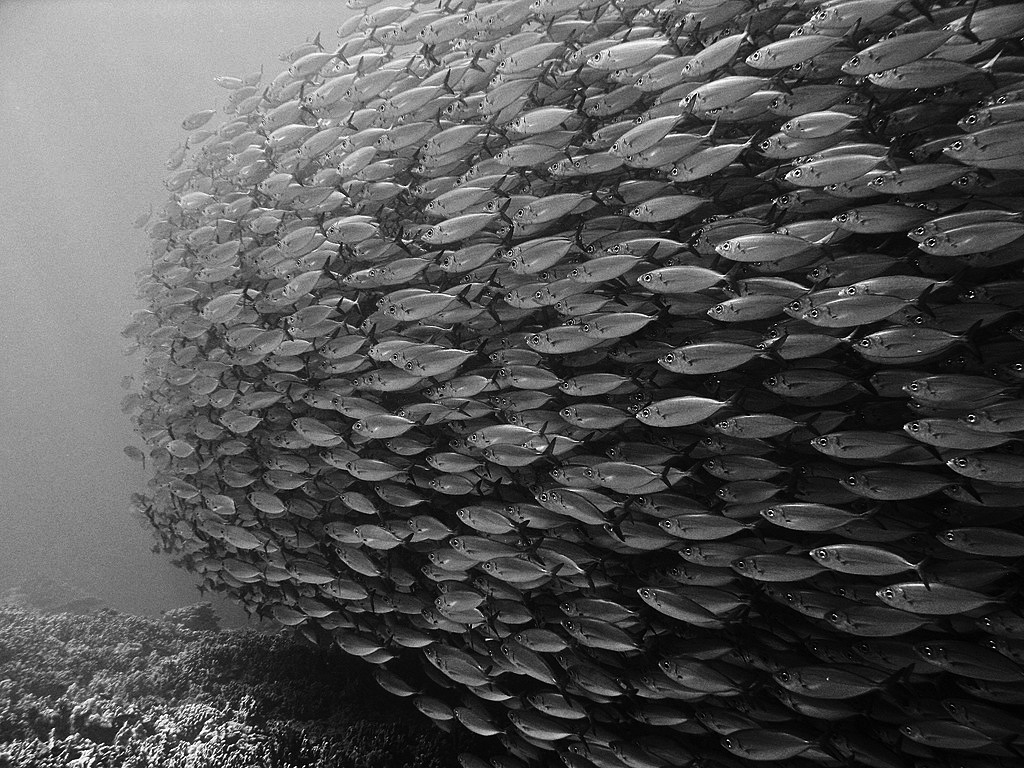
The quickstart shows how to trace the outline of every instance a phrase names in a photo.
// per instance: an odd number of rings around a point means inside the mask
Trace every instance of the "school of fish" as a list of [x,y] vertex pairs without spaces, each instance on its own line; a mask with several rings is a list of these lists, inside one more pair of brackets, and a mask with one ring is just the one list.
[[999,768],[1024,762],[1024,398],[1024,4],[885,0],[533,0],[351,1],[336,46],[316,38],[285,53],[278,76],[217,77],[227,94],[226,121],[212,128],[213,108],[185,117],[188,140],[168,158],[170,202],[135,221],[153,240],[149,263],[139,274],[140,309],[123,333],[144,357],[144,372],[122,402],[145,446],[125,449],[153,473],[132,504],[152,522],[162,551],[256,613],[375,665],[378,683],[440,725],[491,738],[492,752],[460,755],[464,768],[729,768],[754,765],[895,768]]

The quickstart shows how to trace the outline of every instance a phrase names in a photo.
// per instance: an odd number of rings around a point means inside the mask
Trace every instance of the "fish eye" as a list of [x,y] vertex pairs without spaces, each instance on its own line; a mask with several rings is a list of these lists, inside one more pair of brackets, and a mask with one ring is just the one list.
[[[768,151],[772,146],[772,142],[770,139],[762,141],[759,145],[759,149],[763,151]],[[775,106],[774,103],[773,101],[773,106]]]
[[953,462],[957,467],[962,468],[966,468],[969,463],[967,459],[962,457],[960,457],[953,460]]
[[814,444],[821,447],[824,447],[828,445],[828,439],[825,437],[819,437],[814,439]]
[[792,675],[787,671],[779,671],[776,676],[779,681],[784,682],[790,682],[792,679]]
[[860,340],[858,343],[859,346],[867,348],[871,346],[871,342],[870,340],[865,338],[865,339]]
[[794,178],[799,178],[802,174],[802,170],[799,168],[794,168],[790,173],[790,175]]
[[907,424],[908,430],[915,433],[919,432],[921,428],[920,422],[914,421]]
[[651,416],[651,412],[650,408],[644,408],[638,413],[642,417],[647,418]]
[[844,481],[844,483],[850,486],[856,486],[858,483],[857,477],[853,475],[849,475]]
[[815,559],[824,560],[828,559],[829,555],[828,551],[822,548],[819,548],[812,551],[812,555]]
[[848,66],[854,67],[858,67],[860,64],[860,56],[854,56],[847,62]]
[[964,142],[961,140],[957,140],[947,148],[951,150],[951,151],[958,152],[962,151],[964,148]]

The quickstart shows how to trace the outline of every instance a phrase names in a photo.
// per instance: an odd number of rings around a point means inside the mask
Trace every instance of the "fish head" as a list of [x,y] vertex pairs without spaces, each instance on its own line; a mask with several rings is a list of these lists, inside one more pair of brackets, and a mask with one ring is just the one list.
[[971,457],[967,456],[957,456],[945,462],[947,466],[954,470],[962,473],[966,470],[973,470],[977,472],[979,471],[978,462]]
[[840,481],[849,488],[863,488],[868,484],[863,474],[858,473],[849,475],[840,480]]
[[746,575],[758,573],[759,572],[754,561],[749,558],[739,558],[730,563],[731,567],[739,573]]
[[838,438],[834,435],[826,435],[813,438],[810,442],[811,446],[823,453],[831,455],[837,455],[842,453],[842,446]]
[[948,654],[945,648],[938,642],[923,643],[913,646],[915,651],[926,660],[934,662],[944,662],[948,661]]
[[730,308],[723,303],[720,303],[707,310],[706,314],[710,317],[721,320],[729,314],[730,314]]
[[799,673],[794,670],[786,669],[781,669],[774,672],[771,676],[781,685],[790,690],[795,686],[800,684],[801,680]]
[[916,741],[922,740],[922,732],[920,727],[914,724],[909,723],[900,726],[899,730],[903,735]]
[[900,603],[905,602],[906,598],[906,594],[904,589],[898,585],[889,585],[889,586],[881,588],[876,591],[876,596],[883,602],[891,606],[898,607]]
[[818,562],[826,566],[835,560],[833,553],[829,550],[825,548],[816,548],[809,551],[808,554]]
[[759,513],[762,517],[772,522],[782,524],[783,524],[789,521],[785,514],[784,511],[776,507],[767,507],[760,510]]
[[965,416],[958,420],[971,426],[976,426],[988,424],[992,421],[987,415],[985,411],[979,411],[975,412],[970,412]]

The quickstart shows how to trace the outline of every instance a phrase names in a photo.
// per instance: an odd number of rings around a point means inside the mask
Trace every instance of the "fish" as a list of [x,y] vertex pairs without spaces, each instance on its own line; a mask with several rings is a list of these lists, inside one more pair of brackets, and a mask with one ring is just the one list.
[[922,643],[914,646],[914,650],[927,662],[958,675],[968,676],[982,680],[991,680],[997,682],[1008,682],[1024,677],[1024,670],[1001,653],[966,642],[953,640],[938,640],[940,641]]
[[[459,757],[465,767],[521,768],[557,759],[573,768],[657,768],[676,763],[1004,764],[1015,760],[1021,620],[1011,576],[1022,546],[1020,292],[1022,93],[1016,43],[1024,16],[1005,0],[978,7],[853,0],[810,6],[693,0],[671,3],[516,0],[437,7],[352,1],[336,45],[319,37],[292,45],[276,78],[217,78],[229,95],[224,115],[201,109],[185,122],[203,121],[168,158],[167,201],[138,223],[150,240],[125,338],[142,364],[123,401],[149,482],[132,505],[153,526],[163,551],[214,587],[315,643],[336,646],[375,665],[377,683],[456,736],[463,728],[485,745]],[[955,712],[936,700],[936,686],[955,691]]]
[[886,549],[862,544],[845,543],[820,546],[808,552],[812,558],[825,567],[841,573],[876,576],[894,575],[909,570],[914,570],[920,573],[921,563],[913,563]]
[[729,405],[729,401],[722,401],[696,396],[682,396],[652,403],[636,412],[636,420],[651,426],[663,428],[676,427],[694,424],[712,416]]
[[868,513],[859,513],[842,508],[810,502],[787,502],[764,507],[759,510],[760,516],[778,526],[803,531],[829,531],[861,517]]
[[950,529],[935,535],[946,547],[972,554],[1000,557],[1016,557],[1021,550],[1024,543],[1024,536],[1011,531],[993,529],[982,527],[970,527],[964,528]]
[[730,564],[733,570],[743,576],[759,581],[776,582],[791,582],[804,580],[823,572],[822,568],[818,564],[788,555],[760,554],[747,557],[739,558]]
[[911,582],[902,582],[877,589],[876,594],[883,602],[892,607],[913,613],[928,615],[947,615],[969,611],[988,605],[999,604],[999,600],[971,590],[939,583]]
[[1021,466],[1020,458],[1015,456],[996,453],[974,453],[967,455],[960,455],[948,460],[945,464],[956,473],[975,479],[996,483],[1005,483],[1016,485],[1020,484],[1019,466]]

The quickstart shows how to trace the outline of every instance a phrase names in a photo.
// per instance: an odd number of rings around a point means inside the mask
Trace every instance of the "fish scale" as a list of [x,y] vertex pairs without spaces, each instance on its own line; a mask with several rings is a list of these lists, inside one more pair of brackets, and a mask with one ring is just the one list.
[[[402,3],[383,9],[356,2],[335,46],[298,46],[267,90],[234,77],[228,122],[174,153],[168,205],[149,216],[150,266],[138,285],[145,307],[124,332],[145,358],[128,411],[146,448],[129,451],[154,477],[135,503],[148,511],[164,550],[252,608],[379,667],[382,687],[415,699],[430,720],[502,743],[494,767],[655,768],[700,754],[709,762],[914,765],[925,748],[937,762],[962,761],[964,750],[1021,757],[1000,728],[1019,714],[1016,662],[982,640],[1024,638],[1013,587],[1021,546],[1022,344],[1018,322],[1020,118],[1017,4],[998,1],[984,8],[860,0],[761,7],[709,0],[654,6],[635,0],[508,0],[438,9]],[[950,675],[964,706],[951,713],[934,702],[935,675]],[[923,647],[946,649],[942,667],[922,657]],[[712,659],[691,651],[710,641],[722,646]],[[204,109],[185,120],[190,125],[215,119]],[[563,605],[592,607],[579,622]],[[466,752],[464,768],[489,764]]]

